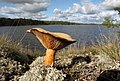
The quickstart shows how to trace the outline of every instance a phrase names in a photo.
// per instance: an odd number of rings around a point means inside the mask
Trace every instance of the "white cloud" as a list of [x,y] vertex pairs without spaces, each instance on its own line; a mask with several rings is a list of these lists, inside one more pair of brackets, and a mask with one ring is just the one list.
[[95,22],[102,23],[102,22],[105,16],[106,17],[110,17],[113,19],[117,18],[115,19],[119,20],[120,18],[120,16],[118,16],[118,11],[110,10],[104,10],[108,8],[118,7],[120,4],[120,0],[111,0],[113,1],[109,0],[105,0],[104,2],[97,4],[99,5],[95,4],[93,4],[93,3],[89,1],[91,0],[82,0],[82,5],[77,3],[74,3],[72,6],[65,10],[60,10],[62,9],[55,8],[53,12],[57,15],[52,19],[56,20],[71,21],[78,22],[82,23],[81,22],[93,23]]
[[4,14],[0,14],[0,18],[7,18],[8,16]]
[[40,13],[21,13],[12,15],[12,14],[8,16],[11,18],[21,18],[32,19],[37,20],[44,19],[48,17],[46,14],[42,13],[38,12]]
[[60,21],[67,21],[71,22],[84,23],[98,23],[96,22],[101,23],[102,19],[96,14],[86,15],[74,14],[74,15],[66,17],[57,17],[59,16],[49,18],[49,20]]
[[96,22],[101,23],[101,21],[100,17],[95,14],[90,14],[92,15],[75,15],[77,16],[74,15],[73,17],[69,17],[68,20],[71,21],[77,22],[80,23],[95,23]]
[[116,7],[120,7],[120,0],[106,0],[102,3],[101,4],[101,8],[106,9],[112,9]]
[[99,12],[99,7],[94,4],[90,3],[86,4],[86,5],[82,7],[82,12],[80,13],[89,14],[94,14]]
[[114,21],[114,23],[120,23],[120,15],[114,15],[116,16],[112,16],[112,18]]
[[100,12],[99,11],[99,7],[94,4],[89,2],[90,3],[86,3],[86,4],[82,6],[79,4],[75,3],[72,5],[73,6],[66,10],[66,11],[70,13],[77,13],[88,14],[92,14]]
[[71,8],[70,6],[69,9],[65,10],[66,12],[71,13],[77,13],[81,11],[82,9],[80,5],[81,4],[74,3]]
[[38,3],[28,4],[30,3],[18,4],[16,5],[17,7],[18,10],[20,8],[22,11],[27,12],[36,13],[41,11],[45,11],[49,5],[49,3],[45,2],[43,3]]
[[[37,13],[38,12],[47,10],[48,7],[50,3],[48,2],[38,2],[40,3],[35,2],[33,3],[25,3],[17,4],[19,3],[15,4],[14,3],[15,7],[10,7],[4,6],[0,8],[3,12],[13,13],[16,12],[14,13],[18,12],[22,12],[21,13],[24,11],[25,12]],[[11,0],[11,1],[12,1],[13,0]]]
[[2,2],[7,2],[15,4],[19,4],[28,3],[42,3],[40,2],[44,3],[42,2],[48,2],[48,3],[52,0],[0,0]]
[[0,0],[0,1],[4,2],[17,3],[29,3],[35,1],[33,0]]
[[61,14],[62,13],[60,9],[56,8],[52,11],[56,14]]
[[118,13],[117,11],[103,11],[98,14],[99,16],[99,17],[103,18],[106,17],[111,17],[119,14]]
[[92,4],[91,3],[83,6],[79,5],[81,4],[74,3],[73,6],[66,10],[66,12],[72,13],[76,13],[89,14],[93,14],[98,12],[98,9],[96,5]]
[[75,3],[70,7],[67,9],[63,11],[61,9],[55,8],[53,12],[56,14],[56,17],[53,17],[52,20],[54,19],[55,20],[72,21],[71,22],[75,21],[73,22],[91,22],[92,24],[92,21],[95,22],[100,20],[100,16],[99,18],[96,14],[98,14],[100,12],[99,8],[100,7],[88,1],[87,0],[83,6],[82,6],[79,4]]
[[0,11],[5,13],[12,14],[18,13],[22,13],[22,10],[12,7],[11,7],[3,6],[5,7],[0,7]]
[[49,6],[51,0],[0,0],[1,2],[5,2],[12,3],[14,6],[11,7],[6,5],[7,6],[4,6],[0,7],[0,11],[3,13],[5,13],[8,17],[17,18],[27,18],[38,19],[36,18],[40,19],[47,18],[47,15],[43,14],[42,15],[42,11],[46,11]]
[[[50,19],[51,20],[64,21],[76,22],[81,23],[102,23],[104,19],[104,17],[110,17],[115,20],[117,19],[118,23],[119,21],[120,23],[119,18],[120,20],[120,16],[119,16],[117,11],[114,11],[110,10],[112,11],[103,11],[98,13],[92,14],[77,14],[79,13],[75,14],[75,13],[70,16],[62,17],[61,17],[58,15],[57,16]],[[57,14],[59,13],[57,12],[61,13],[61,10],[59,9],[57,9],[55,10]]]
[[58,17],[50,17],[49,20],[56,21],[67,21],[69,20],[65,17],[60,17],[62,18]]
[[[6,15],[2,15],[2,16],[14,18],[23,18],[40,19],[47,19],[51,20],[66,21],[74,22],[87,23],[94,23],[99,22],[97,23],[102,23],[103,18],[107,16],[108,17],[110,17],[117,20],[118,21],[120,21],[120,16],[118,16],[118,12],[116,11],[110,10],[108,9],[112,9],[116,7],[120,7],[120,0],[105,0],[104,2],[97,4],[92,3],[90,0],[80,0],[82,1],[81,4],[75,3],[69,7],[67,8],[69,9],[64,10],[58,9],[60,8],[55,8],[53,11],[53,13],[56,15],[53,17],[49,17],[42,11],[46,11],[50,4],[50,1],[52,0],[0,0],[2,2],[12,3],[12,5],[15,5],[11,7],[6,5],[7,6],[4,6],[0,7],[0,12],[4,13]],[[109,10],[106,10],[107,9]]]
[[67,17],[73,15],[69,12],[65,11],[61,11],[60,9],[56,8],[53,10],[53,13],[57,14],[58,17],[62,18]]
[[79,4],[75,3],[71,6],[73,7],[70,7],[67,9],[63,11],[61,9],[55,8],[53,12],[58,16],[56,17],[60,17],[58,18],[62,17],[66,17],[67,18],[73,15],[74,14],[92,14],[99,13],[99,7],[96,5],[90,2],[86,3],[84,3],[86,4],[82,6]]
[[[41,13],[34,13],[30,14],[32,13],[28,13],[23,15],[25,18],[38,20],[41,19],[42,19],[49,17],[45,14]],[[21,13],[21,15],[22,15],[22,14]]]

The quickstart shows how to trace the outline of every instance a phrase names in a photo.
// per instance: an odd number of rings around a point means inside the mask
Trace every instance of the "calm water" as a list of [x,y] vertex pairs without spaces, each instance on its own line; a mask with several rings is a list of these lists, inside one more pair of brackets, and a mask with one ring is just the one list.
[[120,30],[120,28],[109,29],[109,28],[103,26],[93,25],[74,25],[76,26],[72,25],[50,25],[40,26],[36,25],[38,26],[24,26],[8,27],[0,27],[0,34],[7,34],[12,37],[12,39],[19,41],[21,40],[22,43],[26,45],[24,46],[28,46],[33,49],[33,48],[42,49],[43,49],[43,48],[36,38],[31,34],[29,33],[26,34],[25,32],[26,30],[34,27],[38,27],[54,32],[61,32],[66,33],[70,35],[75,39],[76,39],[77,43],[84,44],[91,44],[91,42],[96,42],[96,39],[100,39],[101,41],[102,37],[101,34],[102,36],[102,34],[107,36],[108,37],[112,38],[112,34],[115,32]]

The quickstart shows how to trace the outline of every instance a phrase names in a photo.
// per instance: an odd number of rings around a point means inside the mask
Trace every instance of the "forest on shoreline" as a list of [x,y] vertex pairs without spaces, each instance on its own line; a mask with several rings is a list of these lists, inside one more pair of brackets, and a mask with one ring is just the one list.
[[105,17],[103,23],[99,24],[91,23],[79,23],[64,21],[49,21],[37,20],[27,19],[19,18],[15,19],[7,18],[0,18],[0,26],[22,26],[35,25],[103,25],[109,27],[110,26],[119,27],[120,25],[120,24],[113,24],[113,20],[109,19],[111,18]]
[[20,26],[33,25],[82,25],[79,23],[70,22],[64,21],[45,21],[39,20],[25,19],[21,18],[17,19],[5,18],[0,18],[0,26]]
[[[43,21],[43,20],[32,20],[32,19],[23,19],[23,18],[11,19],[11,18],[0,18],[0,26],[27,26],[27,25],[98,25],[98,24],[95,24],[95,23],[75,23],[75,22],[68,22],[68,21]],[[99,25],[100,25],[100,24]]]

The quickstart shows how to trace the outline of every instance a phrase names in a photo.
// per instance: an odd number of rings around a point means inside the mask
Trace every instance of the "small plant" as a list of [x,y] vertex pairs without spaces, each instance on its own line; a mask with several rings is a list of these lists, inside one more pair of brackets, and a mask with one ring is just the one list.
[[1,36],[0,37],[0,48],[3,49],[8,49],[9,51],[7,52],[14,53],[15,53],[29,56],[31,59],[36,58],[38,56],[42,56],[43,55],[42,52],[40,52],[35,49],[33,51],[30,49],[24,46],[21,42],[17,42],[13,40],[7,35],[3,35]]
[[117,61],[120,61],[120,43],[118,38],[116,39],[111,40],[113,41],[109,41],[112,39],[110,39],[106,37],[105,38],[105,42],[99,42],[99,44],[100,46],[96,48],[100,50],[98,51],[102,54],[105,54],[109,56],[111,58]]
[[[117,60],[119,60],[120,62],[120,46],[119,37],[120,35],[118,30],[116,38],[113,38],[112,41],[109,40],[112,40],[108,38],[104,36],[105,40],[104,44],[103,42],[98,42],[102,45],[99,46],[101,46],[100,51],[101,52],[104,54],[105,54],[109,55],[112,59]],[[112,28],[116,27],[120,27],[120,24],[116,21],[118,20],[112,20],[111,18],[107,17],[105,17],[104,20],[103,25],[104,25],[110,28],[111,27]],[[116,9],[117,11],[117,8]],[[116,35],[116,34],[115,33],[115,35]]]

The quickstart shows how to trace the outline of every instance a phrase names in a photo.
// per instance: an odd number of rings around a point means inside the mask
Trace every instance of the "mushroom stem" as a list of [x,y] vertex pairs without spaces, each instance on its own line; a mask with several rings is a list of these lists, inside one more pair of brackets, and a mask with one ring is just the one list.
[[54,61],[56,50],[51,49],[47,49],[46,52],[46,54],[44,64],[47,66],[53,66],[54,62]]

